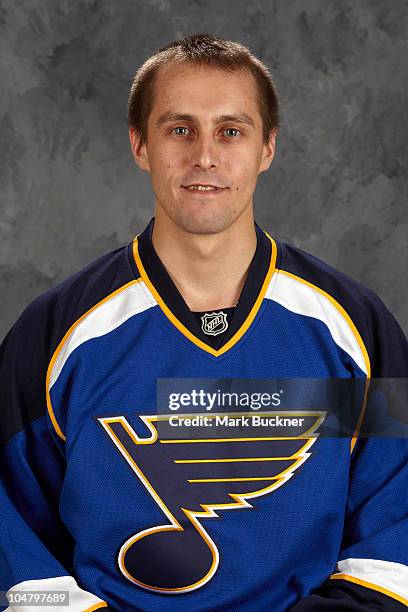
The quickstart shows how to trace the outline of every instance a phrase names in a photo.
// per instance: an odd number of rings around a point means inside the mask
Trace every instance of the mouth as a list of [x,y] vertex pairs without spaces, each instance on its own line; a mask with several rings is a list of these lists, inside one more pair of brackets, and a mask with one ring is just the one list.
[[204,184],[194,183],[196,184],[185,185],[181,185],[182,188],[192,194],[196,194],[208,196],[209,195],[215,195],[221,193],[227,189],[227,187],[223,187],[216,185],[208,184]]

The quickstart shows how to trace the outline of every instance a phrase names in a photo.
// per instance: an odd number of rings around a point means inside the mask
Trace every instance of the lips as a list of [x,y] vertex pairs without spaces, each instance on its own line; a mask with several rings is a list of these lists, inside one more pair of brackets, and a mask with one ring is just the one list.
[[218,185],[199,183],[195,183],[187,185],[181,185],[184,189],[192,193],[198,193],[202,194],[215,193],[224,191],[227,187],[222,187]]

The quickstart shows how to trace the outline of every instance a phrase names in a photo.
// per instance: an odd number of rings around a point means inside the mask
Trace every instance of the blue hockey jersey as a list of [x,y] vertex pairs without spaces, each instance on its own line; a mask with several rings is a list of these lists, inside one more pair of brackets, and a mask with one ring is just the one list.
[[242,439],[238,436],[166,439],[166,428],[160,431],[157,404],[157,381],[161,379],[407,378],[408,344],[398,324],[375,294],[306,252],[272,238],[256,225],[258,245],[237,305],[228,318],[213,312],[196,317],[188,308],[151,245],[153,218],[145,230],[127,245],[101,257],[39,297],[26,308],[3,341],[0,352],[0,504],[0,591],[7,591],[11,603],[0,608],[30,612],[31,591],[69,593],[69,610],[89,612],[101,608],[119,611],[191,610],[195,612],[361,610],[400,610],[408,607],[408,439],[359,437],[357,428],[349,437],[289,436],[285,439]]

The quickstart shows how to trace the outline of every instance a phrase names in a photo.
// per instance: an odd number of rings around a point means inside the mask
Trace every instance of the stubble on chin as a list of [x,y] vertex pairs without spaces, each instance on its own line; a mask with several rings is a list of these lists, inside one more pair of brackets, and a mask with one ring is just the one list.
[[181,229],[186,232],[194,234],[216,234],[225,231],[235,220],[237,215],[230,209],[223,209],[215,211],[196,210],[193,212],[180,208],[174,208],[170,215],[174,223]]

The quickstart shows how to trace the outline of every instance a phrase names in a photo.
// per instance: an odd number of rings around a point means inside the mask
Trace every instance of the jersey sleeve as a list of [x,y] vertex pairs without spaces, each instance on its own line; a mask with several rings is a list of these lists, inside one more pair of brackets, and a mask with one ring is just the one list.
[[[337,564],[332,574],[318,590],[303,597],[291,608],[291,612],[317,612],[325,610],[351,610],[356,612],[371,609],[392,611],[408,609],[408,439],[404,437],[371,437],[366,434],[358,438],[351,457],[349,481],[349,491],[346,508],[343,538]],[[399,325],[378,297],[368,291],[369,300],[365,304],[366,323],[362,333],[370,356],[372,378],[408,379],[408,342]],[[399,402],[407,403],[406,394],[400,393]],[[407,414],[408,406],[404,406],[403,413]]]
[[[0,347],[0,508],[0,592],[4,593],[0,606],[1,610],[25,612],[47,610],[51,608],[38,605],[23,604],[22,593],[30,591],[62,591],[69,597],[69,607],[64,609],[80,611],[93,610],[106,606],[104,601],[78,584],[72,570],[74,543],[58,511],[60,493],[63,486],[65,465],[63,445],[53,433],[46,407],[45,378],[52,332],[52,323],[47,299],[35,299],[26,309],[6,336]],[[19,602],[18,607],[8,603],[5,592]]]

